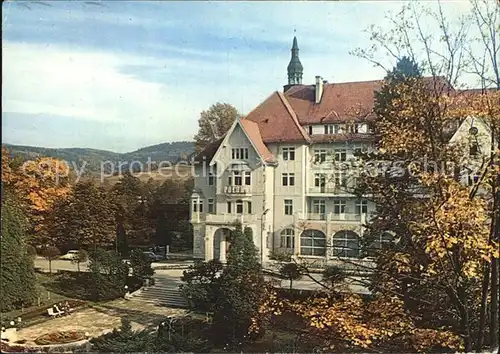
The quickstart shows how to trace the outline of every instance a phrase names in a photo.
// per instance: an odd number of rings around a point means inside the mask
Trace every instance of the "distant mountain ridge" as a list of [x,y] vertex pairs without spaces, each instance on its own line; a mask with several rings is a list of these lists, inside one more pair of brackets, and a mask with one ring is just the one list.
[[101,164],[108,162],[107,166],[116,165],[121,162],[125,166],[135,161],[138,161],[145,166],[151,161],[153,167],[160,162],[168,161],[171,163],[175,163],[180,160],[187,160],[194,152],[194,142],[186,141],[176,141],[178,142],[165,143],[149,146],[130,152],[124,153],[118,153],[110,151],[88,148],[49,148],[8,144],[3,144],[8,150],[11,156],[18,156],[24,159],[32,159],[38,156],[43,156],[52,157],[82,166],[85,161],[87,163],[86,168],[89,172],[97,172],[101,171]]

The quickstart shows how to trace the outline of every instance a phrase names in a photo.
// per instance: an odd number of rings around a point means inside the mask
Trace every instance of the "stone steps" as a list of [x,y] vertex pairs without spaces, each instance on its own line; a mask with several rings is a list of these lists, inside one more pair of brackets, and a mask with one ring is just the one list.
[[169,279],[159,278],[155,278],[155,285],[146,288],[142,288],[136,292],[132,294],[132,298],[136,300],[159,304],[164,305],[169,307],[188,308],[188,304],[185,298],[181,295],[179,287],[180,283]]

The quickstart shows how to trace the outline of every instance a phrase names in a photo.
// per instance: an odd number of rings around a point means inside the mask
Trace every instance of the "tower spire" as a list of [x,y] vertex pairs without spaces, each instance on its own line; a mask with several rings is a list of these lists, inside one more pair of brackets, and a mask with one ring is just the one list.
[[[294,36],[291,51],[291,59],[289,64],[287,68],[288,74],[288,85],[302,84],[303,67],[300,61],[299,56],[299,49],[297,39],[295,35]],[[296,32],[294,29],[294,33]]]

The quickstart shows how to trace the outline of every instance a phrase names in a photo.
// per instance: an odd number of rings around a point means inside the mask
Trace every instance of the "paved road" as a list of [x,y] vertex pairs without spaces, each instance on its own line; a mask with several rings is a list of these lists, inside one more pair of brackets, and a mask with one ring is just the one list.
[[[180,278],[183,273],[184,269],[155,269],[155,277],[160,277],[176,283],[181,283]],[[306,277],[293,282],[293,289],[315,290],[319,290],[323,289],[322,286]],[[346,282],[350,290],[357,293],[365,294],[369,293],[368,289],[363,285],[363,279],[359,277],[349,277]],[[52,270],[63,270],[76,271],[78,266],[70,261],[62,260],[54,260],[52,263]],[[46,259],[40,258],[35,259],[35,267],[48,271],[49,267],[49,263]],[[80,271],[87,271],[88,262],[80,263]],[[281,286],[285,288],[289,287],[289,280],[281,280]],[[164,266],[167,265],[164,263],[152,263],[153,268]],[[314,274],[313,276],[317,281],[321,281],[321,274]]]

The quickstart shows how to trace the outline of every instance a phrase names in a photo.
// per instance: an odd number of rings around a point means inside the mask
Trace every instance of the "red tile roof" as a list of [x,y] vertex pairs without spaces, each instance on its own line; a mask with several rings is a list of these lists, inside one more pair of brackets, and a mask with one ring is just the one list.
[[261,136],[264,143],[279,142],[304,142],[308,140],[307,134],[303,130],[298,121],[294,111],[287,101],[284,95],[278,92],[274,92],[263,102],[248,114],[243,120],[248,120],[257,123],[260,129]]
[[323,143],[346,142],[372,142],[377,140],[377,137],[373,134],[349,133],[343,134],[335,134],[331,135],[327,134],[316,134],[311,136],[311,141],[314,143]]
[[276,161],[273,155],[264,143],[262,139],[258,124],[252,121],[245,119],[240,119],[241,126],[246,133],[249,138],[253,143],[257,151],[265,162],[269,162],[271,163]]
[[382,80],[370,81],[325,84],[320,104],[315,103],[315,85],[295,85],[284,94],[297,115],[298,119],[301,124],[318,124],[330,122],[337,122],[351,120],[362,120],[370,117],[373,111],[374,99],[374,91],[379,90],[383,82]]

